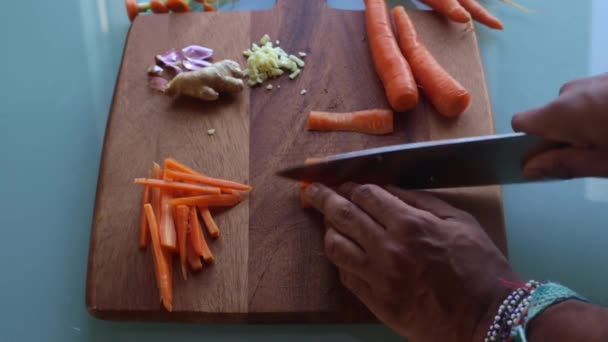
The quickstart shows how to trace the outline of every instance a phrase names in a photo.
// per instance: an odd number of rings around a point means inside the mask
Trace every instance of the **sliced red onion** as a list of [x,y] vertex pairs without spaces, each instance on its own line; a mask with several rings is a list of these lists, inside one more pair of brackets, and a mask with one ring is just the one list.
[[190,71],[192,71],[200,69],[208,66],[212,64],[212,63],[202,60],[198,60],[192,61],[187,59],[181,62],[184,68]]
[[154,66],[150,66],[147,71],[148,75],[155,76],[161,76],[164,70],[164,69],[157,65],[152,65]]
[[174,49],[170,50],[158,55],[155,57],[157,64],[162,65],[160,66],[175,64],[182,61],[184,57],[181,51],[178,51]]
[[211,58],[213,55],[213,50],[209,48],[201,46],[195,45],[191,45],[182,49],[183,56],[187,59],[191,61],[198,60],[205,60]]
[[168,82],[167,80],[161,77],[152,76],[148,78],[148,85],[153,89],[164,93],[167,86]]

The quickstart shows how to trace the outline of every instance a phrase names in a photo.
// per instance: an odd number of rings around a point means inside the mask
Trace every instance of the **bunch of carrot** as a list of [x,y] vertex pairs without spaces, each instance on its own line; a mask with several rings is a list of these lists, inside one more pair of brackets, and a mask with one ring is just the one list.
[[[128,18],[132,21],[141,13],[151,10],[152,12],[157,14],[173,12],[177,13],[190,12],[191,10],[191,0],[152,0],[148,2],[140,3],[136,0],[125,0],[125,5],[127,10]],[[215,7],[209,3],[217,0],[194,0],[197,2],[202,3],[204,11],[216,11]]]
[[[400,112],[410,110],[416,106],[419,98],[418,84],[438,112],[447,117],[454,117],[463,113],[469,106],[471,99],[470,93],[439,64],[425,46],[419,37],[405,9],[401,6],[395,7],[393,13],[398,39],[395,36],[385,0],[365,0],[366,9],[365,16],[369,43],[376,70],[383,83],[389,103],[394,110]],[[475,19],[479,20],[479,13],[475,12]],[[479,5],[476,10],[485,9]]]
[[199,218],[199,213],[210,237],[216,240],[221,235],[209,209],[219,207],[231,207],[240,203],[252,188],[247,185],[223,179],[209,177],[190,168],[172,158],[164,160],[163,168],[156,162],[146,178],[135,178],[135,184],[143,185],[141,221],[139,231],[139,247],[143,249],[151,242],[153,250],[155,270],[161,300],[165,309],[172,312],[172,281],[173,277],[172,256],[178,254],[183,278],[188,279],[188,265],[193,273],[204,268],[201,258],[208,263],[214,262],[214,258],[204,236]]

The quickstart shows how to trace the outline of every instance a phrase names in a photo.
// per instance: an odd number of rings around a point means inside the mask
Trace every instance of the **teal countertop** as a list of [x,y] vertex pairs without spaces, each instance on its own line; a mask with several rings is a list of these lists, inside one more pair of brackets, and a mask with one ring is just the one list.
[[[389,329],[378,325],[272,326],[114,323],[93,319],[87,314],[84,303],[86,267],[90,229],[103,136],[116,76],[129,23],[125,14],[123,0],[64,0],[60,1],[11,1],[0,14],[1,60],[4,81],[0,84],[0,154],[4,163],[0,173],[1,205],[0,226],[4,235],[0,258],[0,298],[4,308],[0,314],[0,341],[196,341],[200,340],[215,341],[382,341],[399,340]],[[558,1],[519,0],[521,4],[541,11],[537,13],[524,13],[496,0],[481,1],[505,23],[505,32],[493,32],[480,27],[478,32],[498,133],[510,132],[510,116],[518,111],[542,104],[555,97],[561,84],[571,79],[608,71],[608,47],[606,43],[608,2],[604,0]],[[561,281],[601,304],[608,304],[606,263],[608,259],[606,214],[608,207],[608,180],[583,179],[556,183],[504,186],[504,202],[511,258],[516,269],[527,277]],[[273,0],[243,1],[223,4],[222,10],[267,8],[273,6]],[[354,9],[362,8],[362,0],[333,0],[330,6]]]

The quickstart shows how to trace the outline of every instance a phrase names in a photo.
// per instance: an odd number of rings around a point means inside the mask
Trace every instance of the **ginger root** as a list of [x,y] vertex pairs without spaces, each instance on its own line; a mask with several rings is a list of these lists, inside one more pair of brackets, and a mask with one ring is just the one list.
[[219,98],[220,93],[237,93],[242,91],[244,87],[242,79],[245,75],[237,62],[230,60],[224,60],[198,70],[180,73],[169,82],[165,91],[168,96],[176,96],[183,95],[198,98],[207,101],[213,101]]

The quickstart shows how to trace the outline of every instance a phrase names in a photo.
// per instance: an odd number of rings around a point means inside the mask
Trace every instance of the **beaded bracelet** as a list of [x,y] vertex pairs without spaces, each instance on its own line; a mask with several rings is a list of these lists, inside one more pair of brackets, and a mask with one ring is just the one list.
[[532,280],[521,287],[513,291],[502,303],[499,307],[496,315],[488,331],[485,342],[494,341],[506,341],[510,339],[512,327],[520,325],[521,321],[525,319],[530,303],[530,298],[536,289],[540,284],[539,282]]
[[498,312],[488,331],[487,336],[484,341],[498,341],[510,342],[517,341],[526,342],[526,329],[529,323],[538,315],[551,306],[569,299],[574,299],[582,301],[587,301],[586,299],[575,292],[563,286],[551,282],[542,284],[536,281],[532,280],[524,285],[514,290],[502,303],[499,307]]

